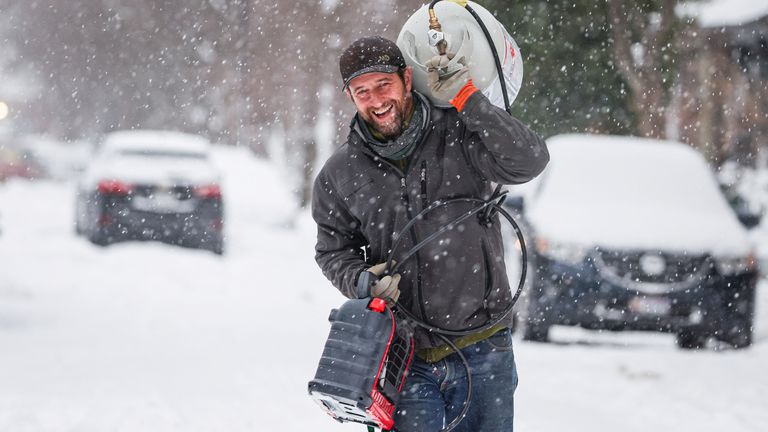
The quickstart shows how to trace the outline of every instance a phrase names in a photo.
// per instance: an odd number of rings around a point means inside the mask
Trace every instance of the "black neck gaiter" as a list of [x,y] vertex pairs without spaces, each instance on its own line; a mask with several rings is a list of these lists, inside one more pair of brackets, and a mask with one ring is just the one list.
[[414,109],[410,120],[407,126],[397,138],[387,141],[381,141],[377,139],[372,135],[368,126],[365,122],[358,119],[361,125],[360,129],[362,130],[371,149],[378,155],[385,158],[396,161],[406,158],[411,154],[422,137],[428,120],[427,105],[421,101],[421,96],[413,92]]

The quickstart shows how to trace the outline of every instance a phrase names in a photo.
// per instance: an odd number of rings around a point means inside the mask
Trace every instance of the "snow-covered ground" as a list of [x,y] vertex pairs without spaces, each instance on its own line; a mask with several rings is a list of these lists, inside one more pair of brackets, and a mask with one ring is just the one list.
[[[0,187],[0,432],[49,432],[340,431],[365,430],[360,425],[340,425],[325,416],[306,395],[306,382],[312,378],[328,329],[327,312],[344,300],[319,272],[313,260],[314,228],[308,214],[295,211],[284,184],[270,165],[252,158],[242,150],[218,150],[216,155],[226,174],[228,251],[224,257],[155,243],[125,243],[102,249],[74,236],[73,221],[74,186],[70,183],[12,181]],[[755,347],[742,351],[712,349],[699,352],[679,351],[671,335],[587,332],[577,329],[555,328],[552,344],[517,343],[516,352],[520,378],[516,410],[516,428],[520,431],[765,431],[768,423],[768,284],[760,287]]]

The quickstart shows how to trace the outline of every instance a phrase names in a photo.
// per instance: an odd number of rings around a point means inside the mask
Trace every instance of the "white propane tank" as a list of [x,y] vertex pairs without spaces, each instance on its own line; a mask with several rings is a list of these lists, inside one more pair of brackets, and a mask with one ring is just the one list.
[[[456,54],[447,67],[448,71],[454,71],[460,66],[459,61],[464,61],[469,68],[469,74],[475,85],[493,104],[506,110],[496,66],[489,43],[476,19],[462,5],[450,0],[437,2],[434,7],[435,16],[439,19],[447,46],[446,52]],[[435,98],[427,87],[427,73],[424,64],[430,59],[439,54],[437,47],[431,45],[429,38],[429,22],[428,5],[424,5],[408,19],[401,30],[396,43],[403,53],[406,63],[413,68],[414,88],[429,98],[436,106],[451,107],[448,101]],[[470,6],[482,20],[491,36],[501,64],[510,106],[519,92],[523,76],[523,61],[519,48],[511,36],[489,11],[476,3],[467,1]]]

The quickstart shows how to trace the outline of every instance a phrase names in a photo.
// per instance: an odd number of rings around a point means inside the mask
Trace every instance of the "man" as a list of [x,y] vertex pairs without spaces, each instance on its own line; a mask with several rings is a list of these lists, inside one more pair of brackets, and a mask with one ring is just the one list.
[[[487,200],[493,195],[493,183],[517,184],[529,181],[542,171],[550,158],[543,140],[526,126],[488,101],[469,80],[466,68],[448,77],[440,77],[439,68],[448,62],[447,56],[433,58],[428,64],[430,89],[439,97],[451,100],[452,109],[435,108],[426,97],[412,90],[412,73],[396,44],[381,37],[365,37],[348,46],[339,60],[345,93],[357,109],[347,141],[328,160],[315,181],[312,214],[318,226],[316,260],[326,276],[347,298],[379,297],[405,308],[430,325],[456,330],[481,327],[504,311],[512,298],[504,264],[502,240],[497,216],[490,224],[477,217],[466,220],[427,245],[411,258],[401,261],[411,247],[474,206],[459,204],[443,207],[422,217],[409,231],[393,255],[401,264],[397,274],[385,275],[384,264],[393,246],[393,237],[404,225],[433,201],[457,197],[472,197]],[[461,359],[432,334],[416,329],[416,356],[396,409],[395,427],[398,432],[438,432],[461,412],[468,382]],[[494,327],[453,339],[470,364],[472,376],[472,399],[467,416],[455,431],[512,431],[513,395],[518,382],[508,321]]]

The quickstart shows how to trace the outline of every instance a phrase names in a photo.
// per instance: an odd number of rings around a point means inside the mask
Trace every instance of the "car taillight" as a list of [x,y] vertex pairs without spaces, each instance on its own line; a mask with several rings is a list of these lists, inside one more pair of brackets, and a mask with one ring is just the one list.
[[221,190],[219,185],[215,184],[200,186],[195,187],[194,192],[195,190],[195,195],[199,197],[204,199],[213,198],[221,198]]
[[116,180],[103,180],[98,183],[98,191],[103,194],[110,195],[128,195],[132,191],[133,187],[132,185]]

